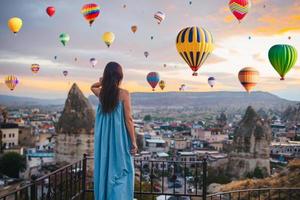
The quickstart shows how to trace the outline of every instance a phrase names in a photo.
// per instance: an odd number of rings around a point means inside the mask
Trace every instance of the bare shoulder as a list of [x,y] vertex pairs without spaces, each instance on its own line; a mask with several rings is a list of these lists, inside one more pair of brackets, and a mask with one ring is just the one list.
[[129,91],[128,91],[124,89],[120,89],[120,98],[121,100],[125,100],[129,98],[130,94]]

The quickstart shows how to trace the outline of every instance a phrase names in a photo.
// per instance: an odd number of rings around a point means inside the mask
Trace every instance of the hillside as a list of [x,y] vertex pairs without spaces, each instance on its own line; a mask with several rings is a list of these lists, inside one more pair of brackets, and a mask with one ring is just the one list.
[[[244,108],[250,105],[256,108],[275,108],[280,110],[286,107],[291,104],[295,104],[296,102],[280,98],[277,96],[267,92],[254,92],[250,94],[243,92],[180,92],[169,92],[165,93],[132,93],[132,101],[133,107],[138,108],[153,108],[166,107],[170,108],[174,107],[179,108],[194,107],[206,109],[209,108],[215,109],[213,108]],[[98,104],[98,99],[94,96],[89,96],[90,102],[94,105]]]
[[300,159],[298,159],[290,162],[287,168],[278,174],[274,175],[274,176],[263,179],[248,179],[240,181],[234,181],[228,184],[224,185],[221,186],[220,191],[229,191],[246,189],[267,188],[278,188],[282,187],[291,188],[295,188],[300,187]]

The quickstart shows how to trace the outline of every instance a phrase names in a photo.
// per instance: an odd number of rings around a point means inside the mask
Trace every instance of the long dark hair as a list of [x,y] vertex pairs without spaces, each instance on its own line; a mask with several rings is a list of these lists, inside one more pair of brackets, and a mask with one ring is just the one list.
[[109,62],[106,66],[104,71],[103,74],[102,85],[99,97],[102,107],[102,111],[105,113],[109,113],[113,111],[117,105],[119,101],[119,86],[123,78],[123,74],[121,65],[115,62]]

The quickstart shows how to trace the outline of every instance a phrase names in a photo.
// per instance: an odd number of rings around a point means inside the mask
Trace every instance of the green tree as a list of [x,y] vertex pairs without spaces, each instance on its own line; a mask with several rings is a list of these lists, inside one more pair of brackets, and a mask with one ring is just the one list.
[[151,115],[145,115],[143,119],[145,121],[151,121],[152,119]]
[[26,158],[15,152],[7,152],[9,153],[5,153],[0,159],[0,173],[4,174],[10,177],[17,178],[19,177],[19,173],[20,171],[24,171],[26,168]]

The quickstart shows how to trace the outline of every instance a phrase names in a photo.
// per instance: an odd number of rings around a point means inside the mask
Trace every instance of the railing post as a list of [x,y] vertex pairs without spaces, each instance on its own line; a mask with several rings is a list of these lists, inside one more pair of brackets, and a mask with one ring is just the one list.
[[30,200],[36,200],[37,199],[36,192],[36,183],[34,179],[32,182],[32,185],[30,187]]
[[207,194],[207,179],[206,181],[207,177],[207,160],[206,156],[203,160],[203,164],[202,179],[203,184],[202,191],[202,199],[205,200],[206,200]]
[[87,154],[85,154],[83,155],[83,159],[82,174],[82,200],[85,200],[86,194],[86,179],[87,163]]

